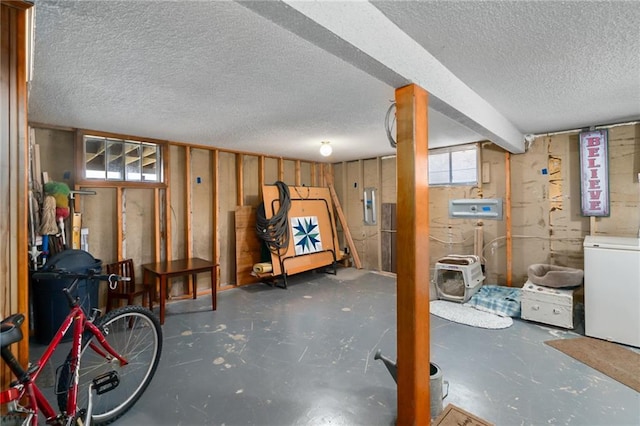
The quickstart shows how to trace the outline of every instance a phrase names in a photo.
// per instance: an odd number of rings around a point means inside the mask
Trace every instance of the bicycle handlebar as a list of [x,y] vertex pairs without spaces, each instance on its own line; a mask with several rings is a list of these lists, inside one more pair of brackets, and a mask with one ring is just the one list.
[[92,272],[86,273],[71,272],[63,270],[54,270],[52,271],[40,271],[32,273],[32,278],[37,279],[90,279],[109,282],[111,284],[120,281],[130,281],[132,278],[113,274],[97,274]]

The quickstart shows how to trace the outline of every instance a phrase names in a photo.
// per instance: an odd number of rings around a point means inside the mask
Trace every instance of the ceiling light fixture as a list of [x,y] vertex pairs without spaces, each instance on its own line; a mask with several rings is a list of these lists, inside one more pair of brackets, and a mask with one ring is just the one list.
[[321,155],[326,157],[330,156],[332,152],[332,148],[330,144],[330,141],[323,141],[321,142],[320,153]]

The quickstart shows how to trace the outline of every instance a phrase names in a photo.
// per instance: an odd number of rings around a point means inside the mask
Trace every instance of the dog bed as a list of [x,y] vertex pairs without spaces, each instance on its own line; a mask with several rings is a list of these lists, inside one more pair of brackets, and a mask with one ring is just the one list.
[[534,284],[545,287],[556,288],[576,287],[583,283],[584,272],[580,269],[559,266],[546,264],[533,264],[528,267],[528,280]]

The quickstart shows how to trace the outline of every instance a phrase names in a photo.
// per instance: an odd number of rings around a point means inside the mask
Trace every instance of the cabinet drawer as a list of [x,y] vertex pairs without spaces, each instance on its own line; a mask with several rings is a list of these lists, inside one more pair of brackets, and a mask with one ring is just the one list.
[[563,305],[548,303],[532,300],[527,300],[523,299],[521,305],[521,315],[522,319],[530,320],[543,323],[571,329],[574,327],[573,322],[573,305]]

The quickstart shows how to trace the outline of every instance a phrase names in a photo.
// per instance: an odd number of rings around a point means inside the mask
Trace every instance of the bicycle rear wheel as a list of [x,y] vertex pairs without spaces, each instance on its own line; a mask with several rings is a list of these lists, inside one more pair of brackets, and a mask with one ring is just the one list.
[[[101,346],[89,332],[90,339],[83,343],[84,347],[81,353],[78,389],[78,410],[87,408],[89,386],[95,378],[111,372],[116,372],[120,382],[116,387],[100,395],[93,391],[92,408],[92,422],[96,424],[107,424],[117,419],[132,407],[148,386],[156,370],[162,350],[162,330],[158,319],[151,311],[140,306],[126,306],[109,312],[94,323],[103,333],[108,343],[122,356],[128,361],[127,365],[121,366],[119,360],[107,358],[92,349],[88,343],[93,342],[99,347]],[[61,411],[66,410],[67,398],[67,391],[72,380],[68,365],[73,355],[70,351],[67,360],[67,366],[61,370],[57,386],[59,407]]]

